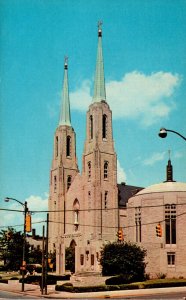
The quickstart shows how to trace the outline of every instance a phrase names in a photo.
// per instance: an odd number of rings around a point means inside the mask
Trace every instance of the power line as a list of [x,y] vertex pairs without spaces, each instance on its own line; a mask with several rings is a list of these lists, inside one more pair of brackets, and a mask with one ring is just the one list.
[[[153,222],[141,223],[141,226],[143,226],[155,224],[165,222],[165,219],[156,221]],[[99,225],[83,224],[77,224],[81,227],[87,227],[98,228],[101,226]],[[118,226],[102,226],[102,228],[117,229],[118,229]],[[0,226],[0,228],[15,227],[23,226],[23,224],[19,224],[21,225],[4,226]],[[64,222],[60,222],[49,220],[49,223],[62,224],[64,224]],[[137,226],[136,225],[135,223],[134,225],[130,225],[122,227],[125,229],[133,227]],[[31,223],[33,224],[37,224],[46,222],[46,220],[41,220],[43,221],[33,222]],[[186,214],[186,212],[184,212],[177,215],[176,216],[177,219],[179,217]],[[70,223],[66,222],[65,224],[74,226],[74,223]]]
[[[157,204],[152,205],[148,205],[142,206],[138,205],[138,206],[121,207],[117,206],[119,207],[103,208],[93,208],[81,209],[77,210],[80,212],[93,211],[102,211],[106,210],[108,211],[113,210],[124,209],[129,210],[127,209],[142,208],[140,209],[146,208],[163,207],[167,205],[168,205],[176,204],[174,205],[179,206],[186,205],[186,201],[185,203],[176,203],[178,204],[172,203],[170,204],[170,203],[155,205]],[[62,210],[29,210],[29,212],[34,214],[35,213],[53,213],[64,212],[63,208]],[[20,210],[14,210],[10,209],[0,208],[0,210],[9,211],[24,212]],[[65,212],[73,212],[76,210],[72,209],[66,209]]]

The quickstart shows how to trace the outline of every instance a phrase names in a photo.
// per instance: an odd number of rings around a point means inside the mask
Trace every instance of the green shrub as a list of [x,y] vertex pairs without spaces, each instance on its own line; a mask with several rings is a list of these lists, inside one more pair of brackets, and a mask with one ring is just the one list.
[[4,283],[8,284],[8,279],[0,279],[0,283]]
[[73,292],[73,285],[71,284],[67,285],[67,283],[66,283],[62,285],[56,285],[55,288],[56,291],[60,291]]
[[72,286],[73,288],[73,284],[70,282],[66,282],[68,283],[65,283],[62,285],[66,287],[67,286]]
[[[41,279],[41,276],[39,275],[31,275],[29,276],[24,278],[24,282],[29,284],[34,283],[39,283]],[[22,278],[18,281],[21,282],[22,282]]]
[[121,290],[128,290],[139,289],[139,284],[121,284],[120,287]]
[[85,292],[94,292],[103,291],[107,291],[107,286],[103,285],[98,285],[100,286],[87,286],[81,287],[83,286],[79,287],[74,287],[74,292],[78,293]]
[[117,285],[124,284],[132,282],[132,277],[128,275],[120,275],[116,276],[106,279],[105,284],[108,285]]
[[148,283],[145,282],[144,284],[144,288],[158,288],[167,287],[171,287],[186,286],[186,280],[182,280],[176,281],[172,280],[164,281],[163,280],[160,282],[161,281],[157,282],[159,281],[155,282],[148,282],[150,283],[146,282]]
[[[49,274],[47,277],[47,285],[52,285],[56,284],[58,280],[68,280],[70,279],[70,275],[69,274],[65,275],[57,275]],[[29,284],[33,283],[37,283],[41,282],[41,275],[31,275],[29,276],[24,278],[24,282]],[[19,282],[22,282],[22,279],[20,279]]]
[[160,273],[156,274],[157,278],[160,279],[165,279],[166,278],[166,274],[162,273]]
[[143,281],[145,278],[145,269],[146,265],[145,260],[146,251],[135,244],[125,242],[119,243],[115,242],[113,243],[109,243],[103,246],[103,249],[101,253],[100,263],[102,267],[102,275],[106,276],[125,275],[127,280],[127,276],[130,275],[129,282],[133,281]]

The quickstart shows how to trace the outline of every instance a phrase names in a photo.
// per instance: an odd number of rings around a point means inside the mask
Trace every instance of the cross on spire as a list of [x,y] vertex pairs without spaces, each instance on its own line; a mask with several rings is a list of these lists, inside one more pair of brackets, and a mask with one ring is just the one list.
[[102,25],[103,23],[100,19],[98,22],[98,36],[102,36]]
[[103,54],[102,51],[102,30],[101,25],[102,27],[102,21],[98,21],[98,45],[97,52],[96,71],[95,76],[94,89],[93,102],[101,102],[102,100],[106,101],[105,83],[104,74]]
[[168,150],[168,151],[169,161],[170,159],[171,150]]
[[64,59],[64,68],[66,68],[67,70],[68,66],[68,56],[65,56]]
[[60,117],[59,125],[66,125],[71,126],[71,122],[70,107],[69,93],[68,84],[68,58],[66,55],[64,58],[64,77],[63,84],[62,101]]

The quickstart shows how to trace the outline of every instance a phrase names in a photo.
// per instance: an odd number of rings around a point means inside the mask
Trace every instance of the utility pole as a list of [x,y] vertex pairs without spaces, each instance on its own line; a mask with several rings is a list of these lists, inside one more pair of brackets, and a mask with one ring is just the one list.
[[44,284],[45,274],[45,227],[43,224],[43,228],[42,243],[42,270],[41,285],[41,294],[43,295]]
[[48,233],[49,217],[49,213],[47,213],[47,221],[46,236],[46,240],[45,255],[46,253],[45,258],[46,256],[45,265],[45,295],[47,295],[47,281],[48,265]]

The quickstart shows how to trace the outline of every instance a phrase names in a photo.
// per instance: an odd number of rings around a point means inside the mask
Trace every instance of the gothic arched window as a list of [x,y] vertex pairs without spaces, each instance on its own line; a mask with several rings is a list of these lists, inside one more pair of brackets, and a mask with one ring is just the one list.
[[74,228],[76,232],[78,230],[79,222],[79,211],[80,207],[78,199],[75,199],[73,205],[74,220],[74,226],[76,228]]
[[90,139],[93,139],[93,117],[91,114],[90,119]]
[[88,178],[90,181],[91,177],[91,162],[89,160],[88,165]]
[[67,191],[71,185],[72,177],[69,175],[67,178]]
[[55,174],[54,179],[54,192],[58,191],[57,190],[57,176]]
[[66,141],[66,155],[68,158],[71,154],[71,137],[69,136],[67,136]]
[[107,116],[105,113],[102,118],[102,138],[104,139],[105,138],[106,140],[107,136]]
[[176,244],[176,205],[174,204],[170,204],[172,205],[167,204],[166,206],[165,204],[165,230],[166,240],[166,244]]
[[108,177],[108,161],[105,161],[104,164],[104,179],[107,179]]
[[58,156],[58,136],[56,136],[55,145],[55,152],[57,158]]

